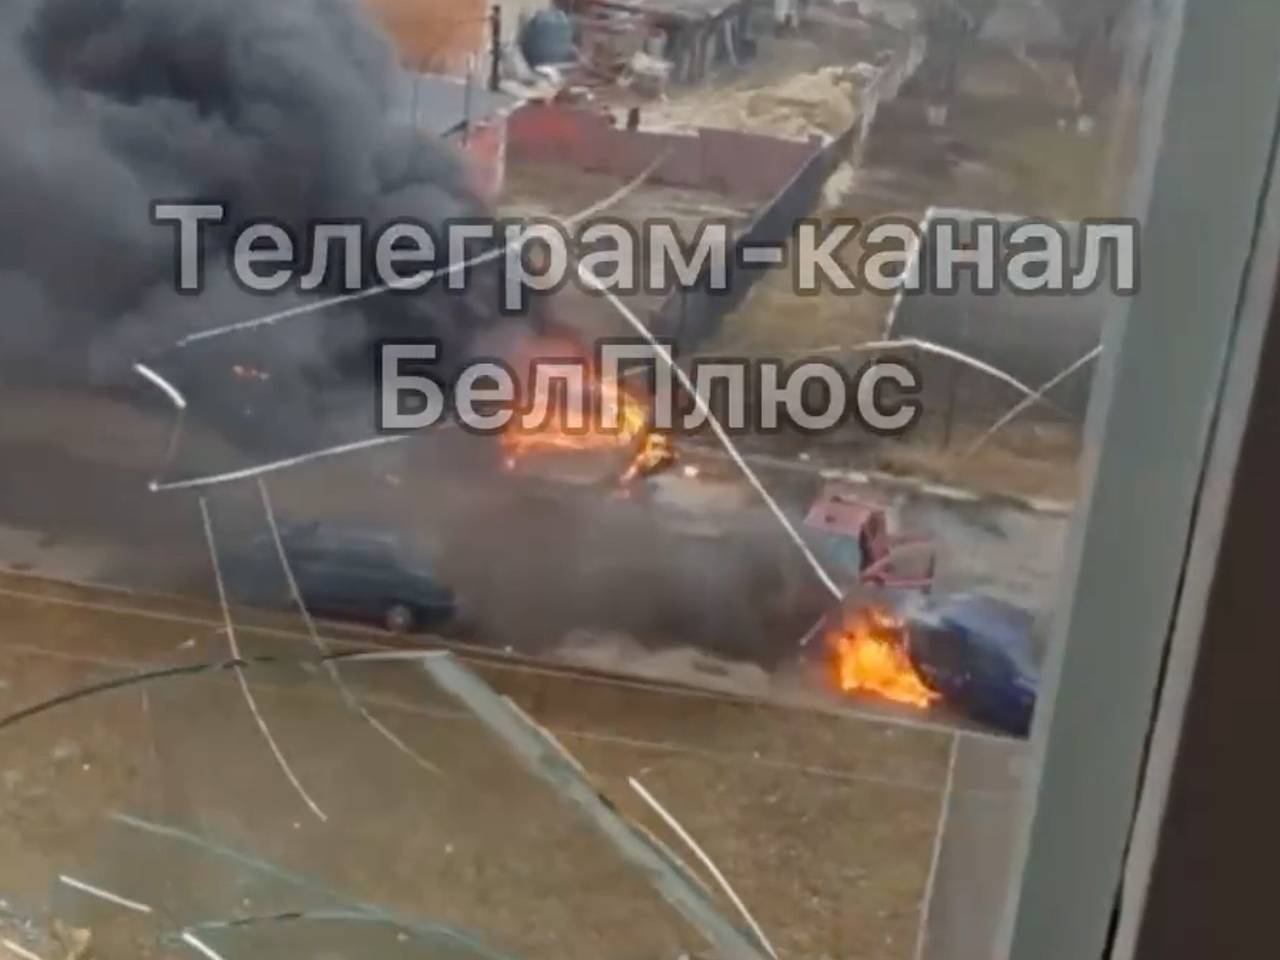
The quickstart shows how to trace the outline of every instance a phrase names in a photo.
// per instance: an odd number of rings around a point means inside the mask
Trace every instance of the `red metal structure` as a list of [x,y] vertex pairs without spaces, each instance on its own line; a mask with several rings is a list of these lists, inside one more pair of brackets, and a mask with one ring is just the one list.
[[[873,586],[928,591],[932,588],[936,565],[936,553],[930,538],[899,536],[890,533],[885,510],[862,499],[849,484],[832,483],[825,486],[805,517],[805,526],[825,533],[841,555],[847,558],[856,550],[856,564],[860,583]],[[917,548],[923,553],[923,560],[916,571],[909,570],[904,560],[904,553]]]

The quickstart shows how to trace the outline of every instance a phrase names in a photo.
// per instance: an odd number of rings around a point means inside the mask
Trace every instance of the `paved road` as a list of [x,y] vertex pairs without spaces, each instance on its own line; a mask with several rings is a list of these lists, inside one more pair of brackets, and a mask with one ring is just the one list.
[[[718,539],[675,536],[656,528],[646,507],[593,497],[589,507],[568,507],[564,494],[530,498],[527,486],[473,483],[479,453],[444,441],[340,461],[271,478],[273,496],[281,513],[338,516],[372,522],[403,522],[421,537],[444,537],[462,559],[453,571],[490,611],[484,623],[498,642],[539,628],[549,636],[595,617],[603,632],[659,622],[676,637],[708,637],[746,645],[774,643],[767,601],[779,563],[795,563],[786,542],[756,506],[738,507],[742,550],[726,551]],[[140,590],[180,590],[208,598],[211,583],[209,559],[194,499],[188,494],[152,495],[146,485],[166,441],[170,420],[122,405],[86,404],[83,398],[27,397],[20,417],[6,417],[0,427],[0,444],[13,467],[0,474],[0,562],[13,568],[64,578],[114,583]],[[957,757],[928,928],[929,960],[991,960],[986,954],[1007,880],[1006,866],[1022,746],[964,738]],[[1029,603],[1046,603],[1066,521],[990,505],[963,504],[898,494],[887,495],[904,527],[937,535],[944,549],[944,577],[950,586],[978,586]],[[210,499],[222,542],[263,529],[262,506],[252,486],[218,490]],[[798,496],[815,482],[764,465],[764,476],[782,496]],[[667,659],[683,680],[692,679],[688,662]],[[934,819],[942,807],[940,793],[927,816]]]
[[[539,627],[532,606],[560,608],[565,616],[540,630],[557,638],[579,625],[600,626],[601,606],[625,630],[653,606],[680,611],[675,623],[652,632],[730,633],[741,637],[746,651],[766,643],[753,635],[753,622],[784,630],[791,625],[760,606],[761,595],[777,590],[779,573],[789,571],[812,586],[812,577],[775,522],[725,460],[705,464],[693,507],[730,535],[727,546],[694,536],[694,517],[604,496],[598,487],[522,482],[496,469],[491,443],[448,433],[404,445],[314,464],[268,477],[273,501],[281,515],[340,518],[396,526],[412,536],[446,543],[454,572],[482,606],[511,609],[502,617],[527,635]],[[173,419],[165,409],[151,412],[85,395],[0,392],[10,414],[0,420],[0,445],[6,464],[0,483],[0,561],[72,578],[100,578],[138,588],[174,589],[192,580],[209,586],[209,565],[195,497],[185,492],[153,494],[146,487],[162,461]],[[964,503],[871,488],[867,495],[888,504],[904,531],[933,536],[942,551],[940,574],[945,588],[980,588],[1037,609],[1048,606],[1067,521],[991,503]],[[263,509],[255,485],[240,483],[207,492],[221,540],[264,529]],[[756,466],[788,510],[802,514],[822,481],[797,461],[783,471],[765,457]],[[230,463],[249,463],[216,437],[188,422],[177,474],[199,457]],[[510,633],[510,624],[494,622],[494,634]],[[791,619],[800,624],[810,611],[802,608]]]

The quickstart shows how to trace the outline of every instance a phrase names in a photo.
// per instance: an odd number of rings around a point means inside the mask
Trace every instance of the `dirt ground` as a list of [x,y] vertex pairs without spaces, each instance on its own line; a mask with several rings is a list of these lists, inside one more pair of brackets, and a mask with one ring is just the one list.
[[[232,676],[224,671],[151,681],[85,696],[0,727],[0,889],[14,922],[3,933],[35,945],[53,923],[92,930],[95,957],[167,956],[163,938],[201,921],[274,915],[284,911],[379,910],[471,931],[493,952],[516,957],[674,957],[706,951],[698,936],[567,802],[522,769],[511,753],[410,663],[342,666],[344,679],[369,710],[435,770],[407,757],[350,710],[318,667],[260,666],[245,671],[260,711],[290,768],[328,820],[319,820],[273,758]],[[634,776],[675,815],[718,864],[783,956],[903,958],[911,954],[942,799],[948,736],[698,694],[479,663],[479,674],[556,734],[621,811],[691,858],[626,782]],[[8,716],[59,694],[148,666],[219,661],[229,650],[215,610],[195,603],[152,600],[5,575],[0,581],[0,712]],[[236,634],[246,656],[305,657],[310,652],[302,633],[254,630],[247,616]],[[264,927],[209,931],[208,943],[228,957],[267,956],[273,941]],[[369,954],[386,931],[332,920],[333,935]],[[153,834],[109,819],[116,812],[195,833],[207,846]],[[210,851],[208,843],[224,845],[307,879],[292,881]],[[58,881],[59,874],[153,909],[147,916]]]
[[[908,88],[900,99],[882,106],[860,165],[840,168],[828,185],[826,203],[818,215],[825,223],[895,216],[918,222],[929,206],[949,206],[1070,219],[1103,214],[1107,150],[1103,134],[1082,135],[1061,122],[1071,110],[1061,63],[1032,60],[1002,47],[985,47],[966,63],[961,91],[945,129],[926,126],[923,106]],[[855,429],[827,438],[821,447],[848,467],[891,471],[998,493],[1069,500],[1077,493],[1078,423],[1033,417],[1014,424],[972,458],[963,452],[995,419],[960,420],[948,429],[945,448],[931,430],[895,443],[873,442]],[[882,336],[893,296],[866,290],[852,296],[831,292],[800,298],[793,295],[790,271],[777,269],[762,279],[739,309],[726,319],[719,337],[701,349],[711,356],[839,357],[844,348]],[[853,242],[839,253],[844,265],[853,269],[862,250]],[[794,452],[816,446],[793,439]]]

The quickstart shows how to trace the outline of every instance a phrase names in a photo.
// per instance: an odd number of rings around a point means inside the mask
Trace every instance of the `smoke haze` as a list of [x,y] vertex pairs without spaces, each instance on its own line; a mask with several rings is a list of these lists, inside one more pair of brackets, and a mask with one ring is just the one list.
[[[485,212],[449,148],[391,119],[398,69],[393,52],[356,0],[11,0],[0,6],[0,112],[10,126],[0,143],[0,292],[0,372],[10,377],[125,382],[131,360],[166,347],[190,331],[230,323],[305,302],[298,292],[266,297],[243,290],[229,277],[228,242],[235,224],[268,216],[293,227],[303,257],[305,227],[313,219],[356,218],[369,224],[370,233],[388,220],[411,217],[430,224]],[[236,360],[271,369],[276,392],[298,391],[334,376],[344,359],[372,372],[371,342],[388,334],[438,337],[461,344],[490,313],[474,300],[425,295],[376,297],[260,336],[228,338],[183,361],[173,376],[203,385],[212,405],[227,392],[220,377]],[[152,202],[191,199],[228,203],[228,223],[208,230],[205,292],[195,298],[174,293],[175,230],[149,221]]]

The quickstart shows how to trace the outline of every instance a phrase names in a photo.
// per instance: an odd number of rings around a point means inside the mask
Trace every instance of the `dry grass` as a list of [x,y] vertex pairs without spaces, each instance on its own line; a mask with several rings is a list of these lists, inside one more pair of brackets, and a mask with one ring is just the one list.
[[[348,668],[348,677],[376,714],[444,771],[440,778],[414,768],[342,706],[323,677],[295,669],[260,669],[250,674],[264,714],[298,775],[330,817],[328,825],[313,820],[276,769],[227,674],[158,682],[85,699],[0,730],[0,889],[18,903],[46,906],[71,925],[92,926],[99,958],[156,956],[149,922],[64,893],[48,901],[51,878],[62,871],[190,918],[332,905],[173,845],[108,828],[101,815],[118,808],[181,825],[318,880],[344,897],[481,931],[487,941],[521,958],[671,957],[703,948],[698,937],[581,819],[409,665]],[[860,720],[792,712],[701,695],[680,695],[517,670],[486,670],[489,681],[558,733],[608,795],[661,836],[663,830],[625,786],[626,777],[639,777],[707,849],[787,957],[908,958],[935,828],[947,738]],[[120,597],[18,578],[3,578],[0,586],[36,597],[0,596],[7,644],[0,644],[0,711],[7,712],[120,670],[88,661],[191,662],[223,654],[225,641],[205,627],[48,603],[38,599],[120,602]],[[246,653],[299,654],[292,642],[243,630]]]

